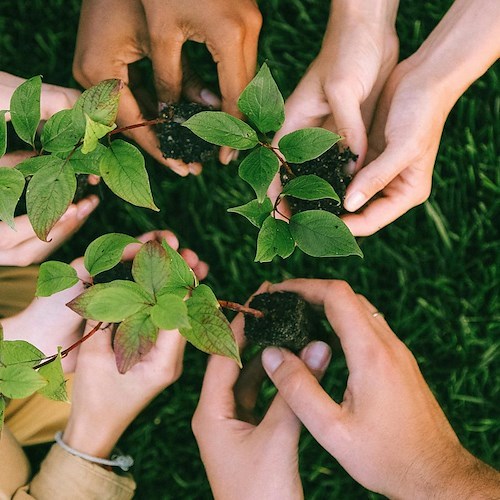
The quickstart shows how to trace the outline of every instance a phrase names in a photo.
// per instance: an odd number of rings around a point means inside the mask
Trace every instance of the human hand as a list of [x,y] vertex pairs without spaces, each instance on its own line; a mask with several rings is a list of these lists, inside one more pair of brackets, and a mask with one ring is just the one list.
[[399,64],[391,75],[379,101],[369,136],[369,149],[364,167],[356,173],[346,192],[344,207],[351,212],[361,209],[360,213],[345,216],[344,221],[355,235],[362,236],[371,234],[393,221],[410,209],[426,200],[430,194],[433,169],[445,121],[454,104],[470,85],[478,78],[498,59],[500,52],[498,37],[500,26],[500,3],[485,0],[456,0],[444,17],[415,54]]
[[[15,231],[4,222],[0,222],[0,265],[7,266],[26,266],[44,261],[52,253],[77,232],[86,221],[90,215],[99,204],[99,198],[93,194],[75,203],[71,204],[63,215],[54,226],[47,237],[47,241],[40,240],[36,235],[26,214],[14,218]],[[13,166],[30,154],[24,152],[8,153],[0,159],[0,168]]]
[[[398,1],[382,2],[376,1],[362,3],[342,0],[332,2],[330,17],[320,53],[312,63],[296,88],[285,103],[285,122],[273,141],[276,146],[281,137],[300,128],[313,127],[323,127],[341,135],[345,143],[358,157],[357,163],[348,166],[349,173],[353,173],[356,165],[363,165],[367,150],[367,132],[371,123],[376,102],[389,75],[397,63],[399,43],[395,29],[395,23]],[[274,201],[281,191],[281,183],[278,175],[270,187],[269,196]]]
[[[182,361],[186,340],[176,331],[160,331],[156,343],[142,359],[123,375],[118,372],[112,345],[112,327],[108,327],[98,331],[80,346],[72,394],[72,410],[63,438],[65,443],[76,450],[98,457],[107,458],[124,431],[144,407],[159,393],[178,379],[182,371]],[[94,322],[88,322],[86,333],[96,326]]]
[[[41,110],[41,120],[48,120],[52,115],[61,110],[71,108],[79,97],[80,93],[78,90],[45,83],[42,83],[41,100],[40,104]],[[10,109],[10,100],[15,89],[25,81],[25,79],[5,72],[0,72],[0,109]],[[10,114],[7,112],[6,118],[10,121]]]
[[[83,2],[74,65],[75,77],[85,88],[107,78],[120,78],[128,85],[123,89],[117,121],[120,127],[144,121],[129,74],[128,65],[145,57],[150,58],[153,64],[157,96],[160,101],[170,103],[178,100],[182,91],[189,99],[205,104],[218,106],[220,100],[203,86],[189,69],[181,54],[183,44],[187,39],[205,43],[217,63],[222,97],[222,110],[237,115],[236,102],[242,90],[254,75],[256,61],[257,43],[261,22],[260,14],[254,0],[244,0],[236,3],[225,0],[210,0],[181,2],[149,0],[123,2],[119,0],[87,0]],[[129,131],[129,135],[159,162],[181,175],[201,172],[200,164],[185,165],[181,160],[164,159],[158,146],[158,141],[152,128],[143,127]],[[220,155],[222,163],[229,163],[232,152],[223,148]],[[109,30],[109,17],[102,17],[103,8],[113,16],[113,30]]]
[[463,448],[422,376],[413,355],[393,333],[382,315],[363,296],[357,296],[345,282],[297,279],[270,286],[269,292],[285,290],[298,293],[314,305],[323,307],[327,318],[339,338],[346,357],[349,374],[343,400],[339,405],[323,390],[307,368],[308,360],[302,361],[285,349],[267,348],[262,355],[263,365],[283,398],[321,445],[330,452],[354,479],[366,487],[391,498],[430,498],[439,492],[445,498],[454,498],[449,492],[464,498],[491,498],[486,496],[473,496],[483,490],[474,488],[484,483],[475,481],[480,470],[485,472],[480,478],[498,486],[498,475],[475,459]]
[[[264,375],[259,357],[245,366],[241,373],[235,362],[225,357],[213,355],[209,360],[197,409],[193,417],[192,425],[214,497],[218,499],[250,499],[303,498],[302,485],[299,477],[297,452],[301,424],[278,393],[262,419],[258,424],[254,411],[260,388]],[[302,352],[301,356],[308,361],[315,376],[319,378],[323,374],[329,359],[329,349],[324,357],[319,359],[314,356],[316,352],[312,346]],[[244,317],[240,313],[230,325],[241,347],[243,343]],[[255,294],[265,292],[269,284],[264,283]]]

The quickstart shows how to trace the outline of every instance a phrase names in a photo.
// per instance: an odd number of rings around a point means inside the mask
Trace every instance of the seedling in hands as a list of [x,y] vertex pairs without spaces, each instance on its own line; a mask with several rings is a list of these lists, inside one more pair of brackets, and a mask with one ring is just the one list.
[[[285,118],[283,98],[266,64],[264,64],[258,73],[245,89],[239,98],[238,107],[248,118],[248,124],[224,112],[200,112],[182,124],[207,142],[250,152],[239,166],[239,176],[251,185],[257,197],[248,203],[228,210],[243,216],[259,229],[255,261],[268,262],[278,255],[283,258],[289,257],[297,246],[306,254],[317,257],[328,257],[354,255],[363,256],[355,239],[341,219],[332,213],[321,210],[306,210],[288,217],[280,211],[280,204],[286,196],[306,200],[318,200],[328,198],[340,203],[339,197],[330,184],[316,175],[296,176],[289,164],[304,163],[321,155],[340,140],[340,136],[322,128],[307,128],[298,130],[281,137],[277,147],[273,147],[267,134],[280,130]],[[266,194],[273,179],[281,168],[285,170],[289,180],[274,203]],[[287,220],[278,219],[277,215]]]
[[[90,276],[90,282],[83,293],[66,305],[84,318],[104,323],[116,323],[117,327],[113,342],[118,370],[123,374],[140,360],[152,347],[156,341],[159,329],[166,330],[178,329],[187,340],[202,351],[226,356],[234,360],[241,366],[238,347],[229,323],[221,311],[219,302],[210,288],[206,285],[198,283],[196,276],[179,254],[165,242],[149,241],[144,243],[133,259],[131,271],[133,280],[115,279],[109,282],[95,284],[101,273],[105,273],[119,265],[124,248],[131,243],[140,243],[134,237],[118,233],[111,233],[99,237],[89,245],[85,253],[84,264]],[[80,281],[74,268],[61,262],[49,261],[41,265],[36,292],[37,296],[48,296],[70,287]],[[221,301],[226,306],[259,315],[260,313],[238,305]]]
[[[64,213],[74,198],[77,186],[75,174],[93,174],[99,176],[117,196],[137,206],[158,210],[153,200],[143,155],[134,145],[119,139],[111,140],[116,133],[126,129],[117,129],[115,124],[122,82],[116,79],[104,81],[82,93],[72,109],[59,111],[46,122],[41,133],[41,150],[36,149],[35,136],[40,120],[41,76],[35,76],[22,84],[14,91],[10,104],[10,111],[13,127],[19,137],[33,148],[37,155],[22,162],[14,168],[0,168],[0,218],[14,229],[14,215],[17,204],[27,182],[26,200],[27,214],[35,232],[40,239],[46,240],[51,229]],[[7,129],[5,119],[6,109],[0,112],[0,157],[6,153]],[[107,138],[106,144],[101,143],[103,138]]]

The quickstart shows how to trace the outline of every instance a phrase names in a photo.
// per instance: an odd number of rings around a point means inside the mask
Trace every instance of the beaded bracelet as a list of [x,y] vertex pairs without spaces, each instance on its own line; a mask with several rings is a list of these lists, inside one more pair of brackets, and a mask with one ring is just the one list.
[[78,451],[72,448],[65,443],[62,439],[62,431],[58,431],[55,435],[55,440],[57,444],[67,452],[75,456],[79,457],[88,461],[94,463],[102,465],[121,468],[124,471],[128,471],[130,467],[132,467],[134,463],[133,457],[126,455],[112,455],[110,460],[92,456]]

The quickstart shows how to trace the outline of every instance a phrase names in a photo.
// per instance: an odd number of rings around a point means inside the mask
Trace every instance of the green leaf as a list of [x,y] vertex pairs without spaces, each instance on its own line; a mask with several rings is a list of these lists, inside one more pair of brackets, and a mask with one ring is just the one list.
[[187,302],[189,319],[190,319],[191,328],[184,328],[180,329],[180,333],[191,343],[196,347],[204,352],[226,356],[236,361],[241,368],[241,361],[237,343],[228,321],[222,312],[209,300],[203,295],[199,296],[195,295],[196,288],[192,296]]
[[6,110],[0,110],[0,158],[5,154],[7,145],[7,127],[5,118]]
[[48,383],[38,372],[25,365],[14,365],[12,366],[0,367],[0,394],[11,399],[18,399],[28,397]]
[[162,293],[166,292],[171,293],[176,289],[184,289],[184,296],[188,288],[196,286],[196,278],[192,270],[178,252],[171,248],[164,239],[161,244],[166,251],[170,259],[170,274],[168,282],[161,292]]
[[340,200],[333,188],[327,181],[315,175],[305,175],[291,179],[284,187],[281,194],[285,196],[291,196],[306,200],[316,200],[328,198],[334,199],[340,203]]
[[84,318],[113,323],[117,323],[145,308],[154,304],[154,299],[136,283],[119,279],[109,283],[95,285],[87,290],[67,304],[71,309]]
[[86,154],[83,153],[81,148],[79,148],[73,153],[68,161],[69,165],[72,167],[75,174],[92,174],[97,176],[101,175],[99,167],[102,156],[107,151],[106,147],[99,143],[98,143],[93,151]]
[[0,167],[0,219],[7,223],[10,227],[14,229],[14,216],[15,208],[24,189],[25,181],[23,174],[14,168],[5,168]]
[[95,150],[99,143],[99,139],[105,136],[109,132],[115,128],[117,128],[115,124],[108,126],[92,120],[86,113],[85,115],[86,125],[85,129],[85,133],[83,143],[81,150],[82,154],[88,154]]
[[259,147],[250,153],[241,163],[239,167],[239,176],[251,185],[255,192],[259,203],[262,203],[266,196],[267,191],[271,182],[279,169],[279,161],[272,151],[264,147]]
[[50,152],[65,152],[72,149],[81,140],[84,131],[76,128],[72,119],[73,110],[61,110],[48,119],[43,128],[41,138],[43,149]]
[[238,103],[238,107],[261,132],[274,132],[280,129],[285,119],[284,101],[276,83],[272,76],[268,66],[264,63],[254,79],[249,83],[240,96]]
[[49,261],[41,264],[38,277],[36,292],[36,297],[46,297],[71,287],[79,281],[76,270],[71,266],[61,262],[53,261]]
[[134,205],[149,208],[156,211],[159,211],[153,200],[148,177],[143,156],[136,147],[122,140],[115,140],[103,155],[100,162],[100,172],[104,180],[110,189],[118,196]]
[[76,179],[72,170],[65,165],[63,160],[57,158],[58,162],[53,164],[52,163],[41,168],[34,174],[28,185],[26,196],[27,214],[35,232],[39,238],[45,241],[49,232],[55,224],[62,216],[72,201],[76,190]]
[[51,362],[40,368],[38,372],[47,382],[47,384],[36,391],[43,396],[56,401],[69,402],[63,370],[61,362],[61,349],[59,346],[57,357]]
[[120,373],[125,373],[134,365],[140,361],[142,357],[146,355],[155,344],[158,334],[158,328],[153,324],[148,311],[139,311],[125,319],[119,326],[113,340],[113,346],[117,368]]
[[338,135],[322,128],[305,128],[290,133],[282,137],[279,142],[278,146],[288,162],[295,163],[302,163],[318,157],[330,148],[342,138]]
[[149,241],[144,243],[134,259],[132,267],[132,275],[135,281],[154,296],[165,286],[170,275],[170,258],[161,244],[156,241]]
[[246,204],[241,206],[231,208],[226,211],[236,213],[246,218],[255,226],[259,228],[261,227],[264,221],[270,214],[273,208],[273,205],[270,199],[267,196],[262,203],[259,203],[258,200],[253,200]]
[[36,173],[42,168],[46,166],[50,166],[55,169],[60,168],[61,164],[61,158],[57,156],[53,155],[44,155],[42,156],[35,156],[27,159],[17,165],[16,165],[15,169],[18,170],[26,177],[32,176]]
[[19,86],[14,92],[11,98],[10,105],[10,111],[12,124],[18,136],[25,142],[34,147],[34,140],[37,128],[41,118],[40,107],[40,100],[42,83],[41,76],[36,76],[29,79]]
[[0,397],[0,438],[1,436],[1,432],[3,428],[4,421],[5,407],[6,407],[5,398],[1,396]]
[[217,308],[221,308],[218,300],[211,288],[205,284],[201,284],[194,289],[191,296],[195,298],[195,300],[200,300],[205,302],[210,303]]
[[87,248],[84,255],[84,266],[92,277],[100,273],[108,270],[112,268],[120,262],[124,250],[127,245],[131,243],[141,243],[137,239],[125,234],[119,233],[109,233],[99,237],[90,244]]
[[257,262],[270,262],[277,255],[285,259],[292,254],[295,248],[295,244],[289,229],[289,225],[285,222],[269,216],[264,222],[259,233],[257,241],[257,250],[255,260]]
[[298,247],[305,253],[314,257],[332,257],[354,255],[364,257],[354,237],[345,224],[340,218],[327,211],[317,210],[312,210],[295,214],[292,217],[289,225],[291,234],[295,240]]
[[222,146],[228,146],[235,149],[242,150],[250,149],[258,144],[259,142],[256,132],[246,123],[224,112],[214,111],[205,111],[196,114],[187,120],[182,124],[204,140],[211,143]]
[[181,297],[173,294],[163,294],[158,297],[157,302],[151,309],[151,318],[154,324],[159,328],[163,330],[171,330],[183,328],[190,328],[190,324],[188,316],[188,311],[186,303]]
[[84,114],[87,114],[92,121],[108,126],[112,126],[115,122],[118,110],[120,95],[120,91],[123,86],[123,82],[118,79],[111,79],[102,81],[98,84],[84,91],[75,104],[74,109],[74,120],[77,122],[83,120]]
[[3,346],[2,350],[1,359],[2,364],[6,366],[11,365],[25,365],[31,368],[35,366],[45,357],[44,353],[28,342],[21,340],[15,340],[11,341],[2,341]]

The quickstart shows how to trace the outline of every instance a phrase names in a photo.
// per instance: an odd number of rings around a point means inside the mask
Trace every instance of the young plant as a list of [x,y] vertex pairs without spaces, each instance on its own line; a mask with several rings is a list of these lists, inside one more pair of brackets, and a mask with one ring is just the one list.
[[[129,243],[140,243],[135,238],[118,232],[100,236],[88,246],[84,258],[84,264],[90,276],[90,283],[86,283],[87,290],[66,305],[84,318],[104,323],[114,323],[118,325],[113,340],[113,345],[118,369],[122,374],[140,360],[154,345],[159,329],[168,330],[178,329],[187,340],[202,351],[226,356],[234,360],[241,366],[238,346],[226,317],[220,310],[220,304],[209,286],[198,283],[196,276],[179,254],[164,242],[150,241],[143,244],[133,260],[131,272],[133,280],[116,279],[106,283],[95,284],[100,274],[112,269],[119,264],[123,250]],[[61,262],[49,261],[41,265],[36,292],[36,296],[48,296],[72,286],[79,281],[74,268]],[[259,311],[253,311],[236,304],[220,301],[225,306],[259,315]]]
[[[61,363],[61,358],[64,354],[59,348],[58,353],[48,358],[38,349],[28,342],[20,340],[7,341],[3,339],[3,329],[0,323],[0,432],[2,428],[6,403],[6,399],[19,399],[28,397],[36,392],[50,399],[58,401],[68,401],[64,376]],[[50,359],[50,363],[43,362]]]
[[[37,149],[35,138],[40,119],[41,76],[35,76],[22,84],[14,91],[10,103],[10,110],[0,110],[0,157],[6,153],[7,132],[5,114],[10,111],[12,124],[17,135],[34,149],[36,156],[22,162],[14,168],[0,168],[0,218],[14,229],[14,211],[27,182],[28,186],[26,193],[27,214],[37,236],[45,241],[48,233],[64,213],[74,197],[77,185],[75,175],[80,174],[94,174],[100,177],[116,195],[135,205],[159,211],[153,200],[143,155],[134,145],[119,139],[112,141],[112,136],[123,129],[116,129],[115,121],[117,113],[122,82],[116,79],[104,81],[82,93],[72,109],[59,111],[45,123],[40,137],[41,148]],[[107,141],[104,145],[100,140],[106,137]]]
[[[307,254],[316,257],[329,257],[355,255],[362,257],[362,253],[350,231],[340,218],[329,212],[321,210],[306,210],[288,217],[280,211],[279,207],[285,196],[308,200],[331,199],[341,203],[338,195],[327,181],[315,175],[296,176],[289,165],[306,162],[320,156],[340,140],[340,136],[322,128],[308,128],[297,130],[282,137],[275,148],[266,134],[280,130],[285,118],[283,98],[266,64],[264,64],[258,73],[245,89],[239,98],[238,107],[249,119],[246,123],[226,113],[210,111],[198,113],[182,124],[204,140],[217,145],[230,147],[239,150],[251,150],[239,167],[239,176],[251,185],[257,197],[248,203],[228,210],[243,216],[259,229],[255,262],[270,262],[276,255],[286,258],[292,254],[296,246]],[[281,168],[285,170],[290,179],[274,203],[266,194],[273,179]],[[276,218],[277,213],[288,222]]]

